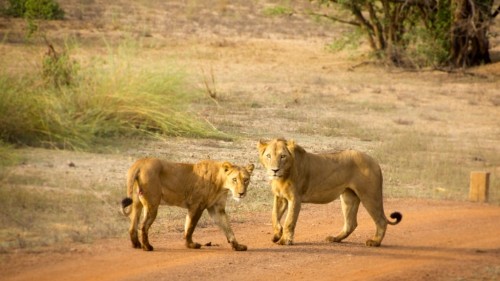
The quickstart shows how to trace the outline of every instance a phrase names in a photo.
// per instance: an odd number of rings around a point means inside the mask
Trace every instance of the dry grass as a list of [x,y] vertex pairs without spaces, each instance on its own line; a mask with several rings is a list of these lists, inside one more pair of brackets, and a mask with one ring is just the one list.
[[22,177],[24,178],[5,176],[0,191],[1,203],[4,207],[0,213],[0,220],[3,226],[0,230],[0,251],[15,248],[29,249],[34,250],[46,245],[57,245],[62,249],[66,248],[69,242],[90,242],[96,239],[107,237],[115,237],[123,232],[123,224],[124,218],[120,217],[115,199],[121,195],[122,191],[118,186],[103,186],[92,182],[88,185],[81,182],[66,182],[66,184],[76,186],[85,186],[81,189],[69,189],[64,186],[48,186],[46,180],[42,177]]

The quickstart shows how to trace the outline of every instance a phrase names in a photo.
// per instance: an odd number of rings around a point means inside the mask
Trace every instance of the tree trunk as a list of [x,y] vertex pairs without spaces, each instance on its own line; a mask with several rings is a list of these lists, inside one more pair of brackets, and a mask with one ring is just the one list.
[[452,63],[458,67],[466,67],[490,62],[488,34],[490,22],[490,13],[493,1],[489,0],[453,0],[452,3],[456,8],[454,15],[451,32],[452,48]]

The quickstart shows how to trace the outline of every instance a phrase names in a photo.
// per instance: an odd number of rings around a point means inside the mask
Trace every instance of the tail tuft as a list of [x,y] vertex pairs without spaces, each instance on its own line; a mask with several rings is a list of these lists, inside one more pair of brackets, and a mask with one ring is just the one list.
[[[127,197],[123,199],[121,203],[122,204],[122,208],[126,208],[127,207],[133,203],[133,200],[131,198]],[[392,215],[391,216],[392,218]]]
[[393,212],[390,216],[390,218],[395,219],[395,222],[390,222],[390,224],[394,225],[399,223],[402,219],[402,214],[398,212]]
[[125,208],[129,206],[133,203],[133,200],[129,197],[127,197],[123,199],[121,203],[122,207],[121,209],[122,213],[126,216],[128,216],[130,212],[125,211]]

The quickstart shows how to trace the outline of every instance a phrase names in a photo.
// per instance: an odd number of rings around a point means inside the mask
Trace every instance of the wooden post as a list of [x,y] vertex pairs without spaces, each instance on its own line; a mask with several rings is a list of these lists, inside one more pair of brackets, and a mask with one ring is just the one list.
[[471,172],[470,177],[470,185],[469,200],[476,202],[487,202],[489,193],[489,178],[490,174],[489,172],[475,171],[476,172]]

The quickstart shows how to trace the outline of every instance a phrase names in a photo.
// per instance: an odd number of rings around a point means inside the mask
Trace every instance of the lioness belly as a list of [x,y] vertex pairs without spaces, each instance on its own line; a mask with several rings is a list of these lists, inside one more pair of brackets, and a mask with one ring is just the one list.
[[173,192],[167,189],[164,189],[162,193],[161,205],[162,204],[170,206],[176,206],[180,207],[187,208],[186,201],[186,199],[183,193]]
[[332,187],[318,188],[312,187],[307,190],[307,192],[302,195],[302,202],[307,203],[325,204],[331,202],[336,199],[344,192],[345,188],[341,187]]

